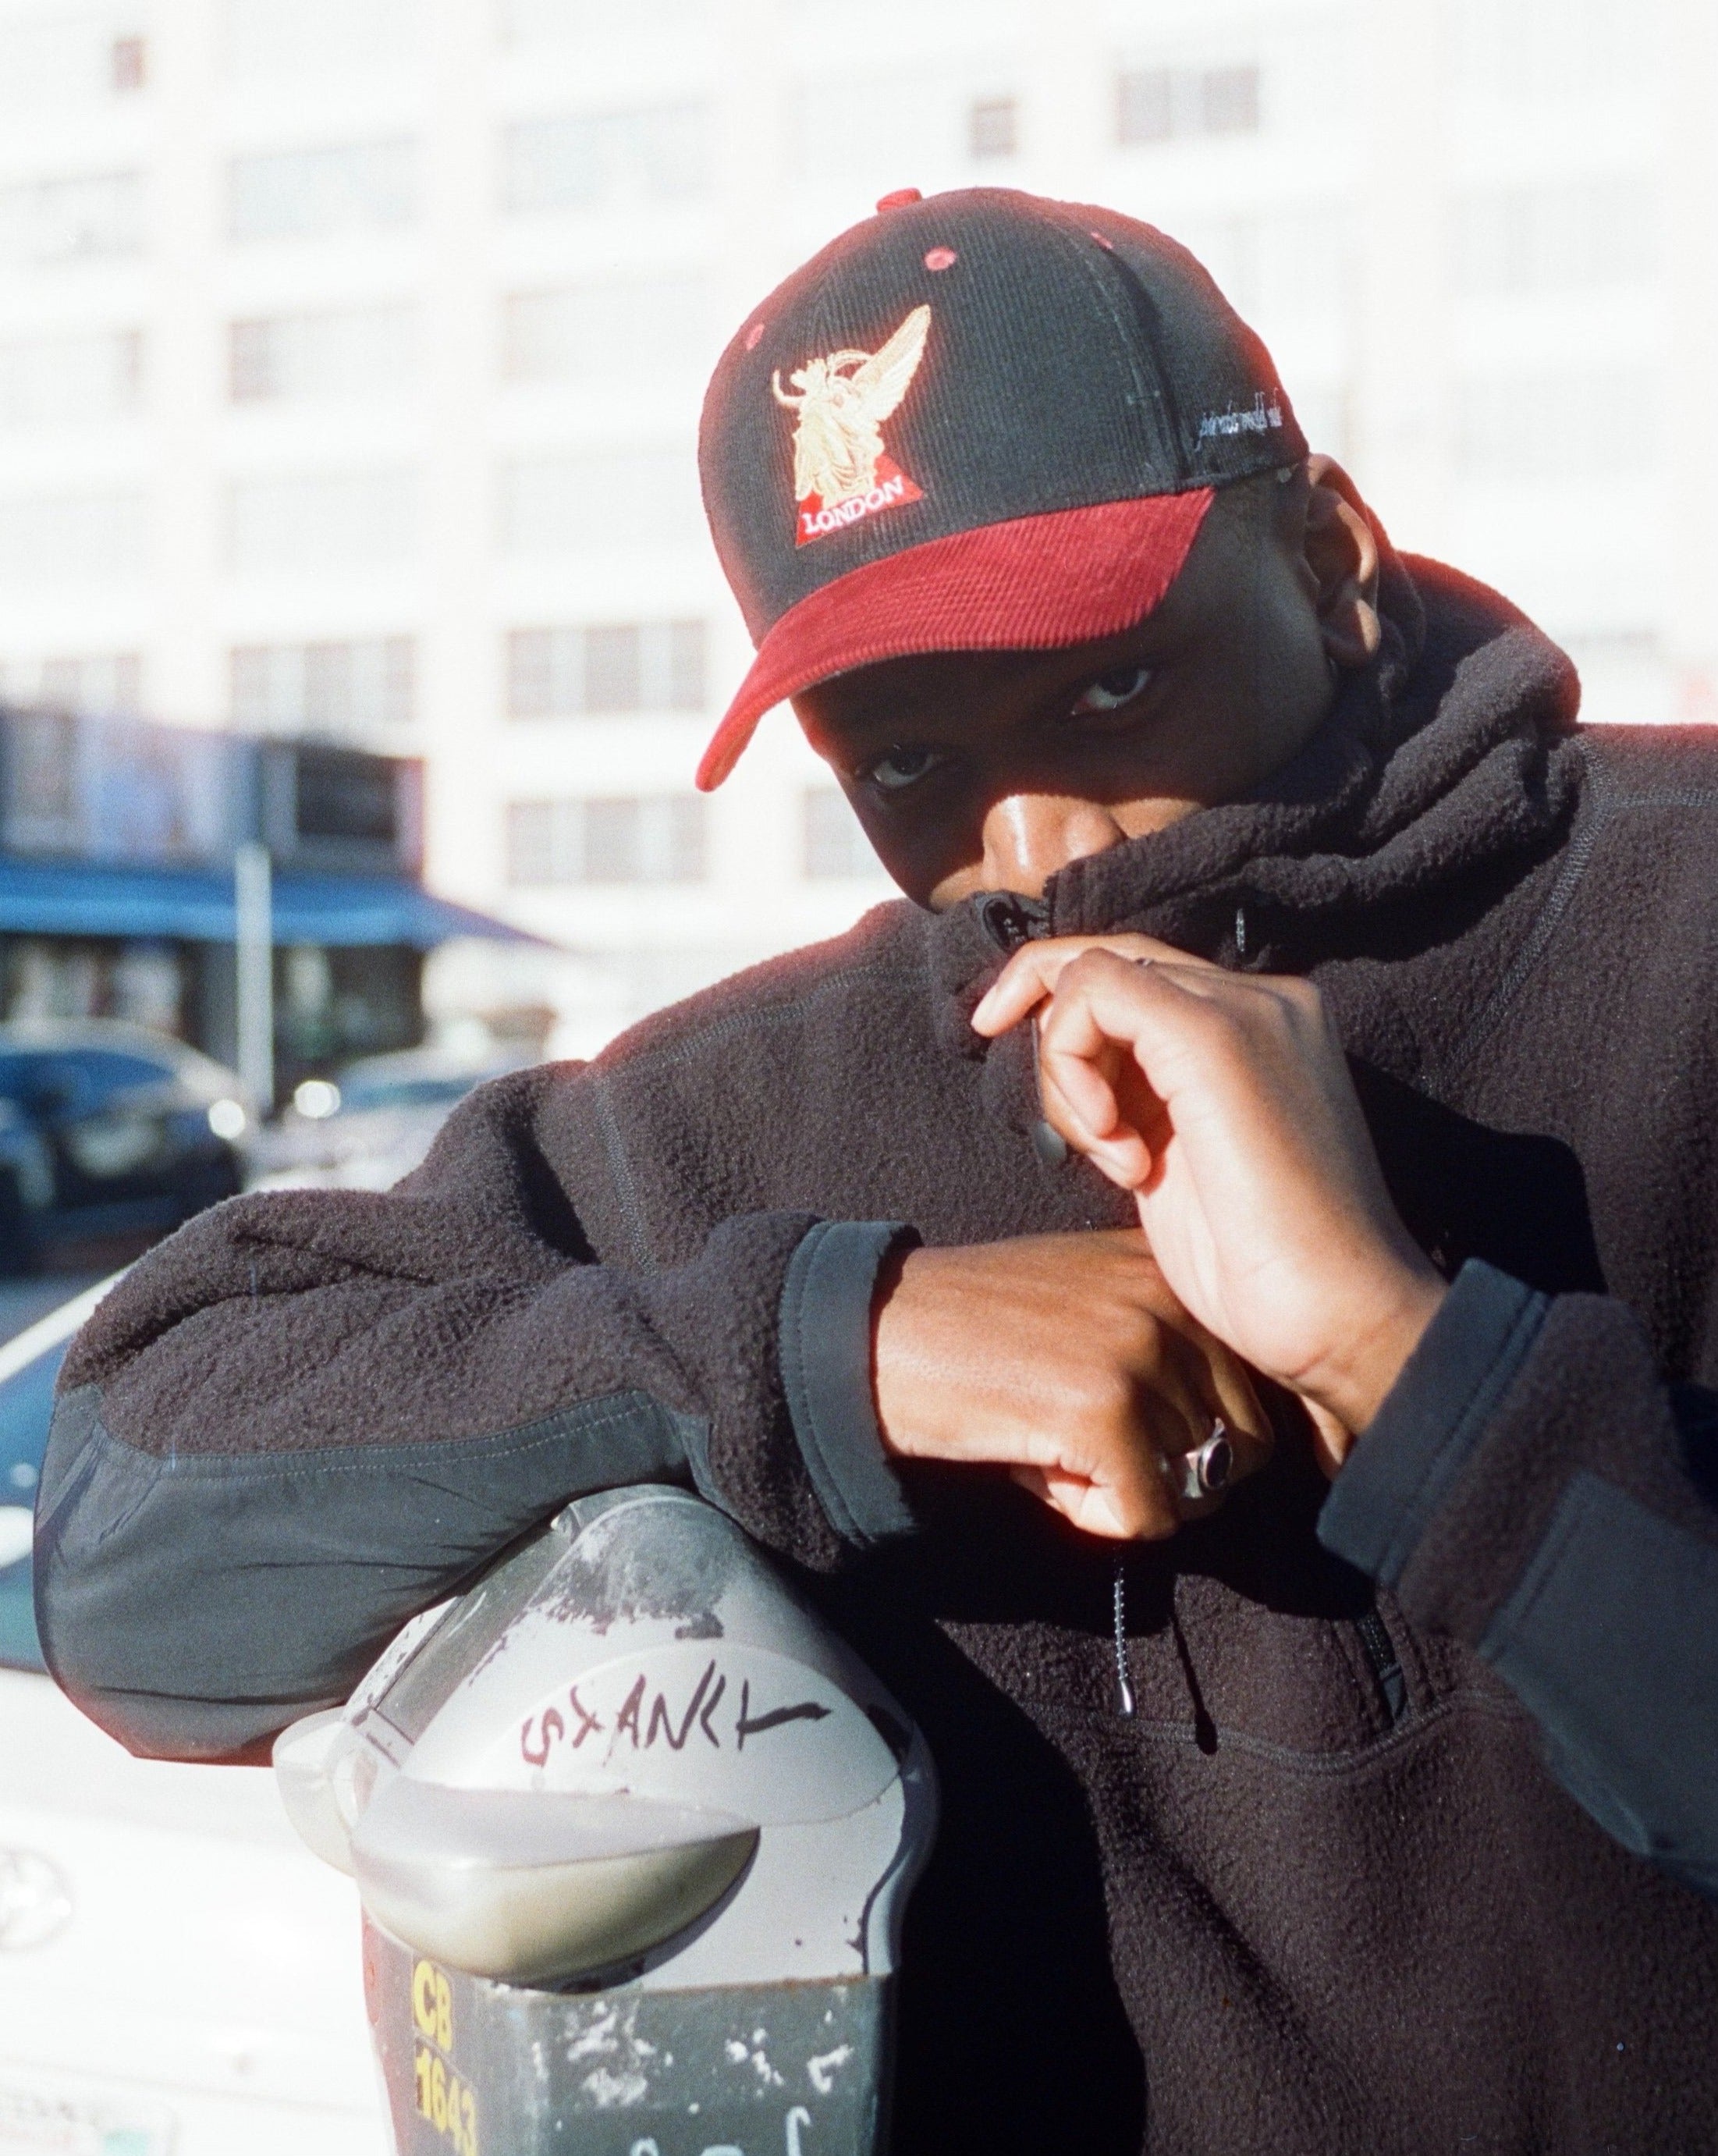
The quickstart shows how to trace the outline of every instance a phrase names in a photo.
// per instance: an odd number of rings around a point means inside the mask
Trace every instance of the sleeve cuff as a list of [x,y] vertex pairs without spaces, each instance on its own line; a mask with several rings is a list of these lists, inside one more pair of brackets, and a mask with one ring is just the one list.
[[1548,1298],[1480,1260],[1465,1263],[1444,1303],[1341,1471],[1321,1512],[1317,1534],[1325,1546],[1390,1588],[1397,1584],[1430,1521],[1474,1451],[1501,1398],[1531,1349],[1550,1307]]
[[872,1303],[879,1272],[890,1253],[915,1232],[903,1224],[889,1222],[821,1222],[808,1231],[794,1251],[783,1287],[780,1312],[780,1361],[787,1405],[809,1477],[830,1522],[844,1539],[861,1546],[910,1532],[915,1524],[899,1479],[885,1450],[874,1409],[872,1379]]

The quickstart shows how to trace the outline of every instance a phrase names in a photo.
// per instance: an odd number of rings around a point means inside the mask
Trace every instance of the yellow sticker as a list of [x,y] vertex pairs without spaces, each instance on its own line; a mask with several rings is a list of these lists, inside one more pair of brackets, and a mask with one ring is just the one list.
[[449,2142],[455,2156],[479,2156],[476,2105],[474,2091],[436,2051],[420,2043],[414,2051],[414,2070],[417,2112]]
[[421,2035],[450,2056],[453,2044],[451,1989],[447,1976],[428,1960],[421,1960],[414,1965],[412,1980],[412,2000],[414,2022]]

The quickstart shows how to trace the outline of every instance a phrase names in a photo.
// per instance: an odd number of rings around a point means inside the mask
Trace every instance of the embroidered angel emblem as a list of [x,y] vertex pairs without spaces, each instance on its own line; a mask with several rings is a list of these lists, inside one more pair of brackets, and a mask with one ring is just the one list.
[[825,510],[869,494],[878,484],[880,462],[886,462],[880,426],[899,407],[920,366],[932,315],[929,305],[915,306],[875,354],[845,349],[809,361],[788,377],[797,396],[782,388],[779,370],[772,376],[772,388],[777,403],[798,414],[793,439],[795,497],[802,503],[813,499]]

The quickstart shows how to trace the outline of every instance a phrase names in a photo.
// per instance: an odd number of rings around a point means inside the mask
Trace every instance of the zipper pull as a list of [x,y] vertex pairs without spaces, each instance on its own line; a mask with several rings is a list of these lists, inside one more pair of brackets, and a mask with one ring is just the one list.
[[1028,941],[1044,936],[1049,926],[1049,907],[1044,901],[1004,892],[992,892],[978,902],[978,918],[987,937],[1001,951],[1010,954]]
[[1118,1556],[1115,1562],[1113,1578],[1113,1610],[1117,1712],[1124,1718],[1134,1717],[1136,1710],[1136,1700],[1128,1668],[1125,1599],[1125,1560]]

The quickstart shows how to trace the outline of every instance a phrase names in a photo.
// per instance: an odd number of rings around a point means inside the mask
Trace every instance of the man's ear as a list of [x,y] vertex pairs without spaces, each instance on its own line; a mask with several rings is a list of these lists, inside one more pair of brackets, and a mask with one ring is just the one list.
[[1336,665],[1350,670],[1365,667],[1377,654],[1382,638],[1377,606],[1379,560],[1377,541],[1352,480],[1331,457],[1310,456],[1305,468],[1307,495],[1301,546],[1315,589],[1315,603],[1326,654]]

